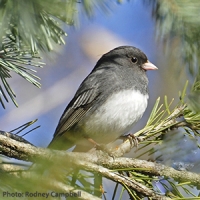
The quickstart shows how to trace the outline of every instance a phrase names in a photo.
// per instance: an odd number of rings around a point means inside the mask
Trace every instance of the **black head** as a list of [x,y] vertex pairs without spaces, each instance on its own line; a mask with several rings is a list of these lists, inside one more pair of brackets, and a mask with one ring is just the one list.
[[120,66],[118,65],[128,68],[133,68],[137,70],[145,71],[148,70],[152,70],[157,69],[157,67],[148,61],[147,56],[139,49],[135,47],[129,46],[120,46],[103,55],[97,63],[96,67],[97,67],[103,63],[105,63],[107,66],[111,64],[116,64],[116,66]]

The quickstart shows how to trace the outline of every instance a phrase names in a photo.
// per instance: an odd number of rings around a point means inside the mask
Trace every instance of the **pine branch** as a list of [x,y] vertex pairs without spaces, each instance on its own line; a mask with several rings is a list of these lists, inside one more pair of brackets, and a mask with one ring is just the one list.
[[[184,66],[188,67],[189,71],[194,77],[199,76],[200,68],[199,69],[200,57],[200,48],[199,37],[200,35],[199,30],[200,26],[199,11],[200,2],[196,0],[194,1],[187,0],[183,1],[179,0],[164,0],[162,1],[154,0],[149,2],[151,3],[153,16],[155,18],[157,27],[157,38],[163,41],[166,45],[166,49],[170,52],[173,47],[173,42],[177,43],[175,47],[177,52],[176,58],[180,56],[182,59]],[[178,70],[182,70],[183,65],[182,67]]]
[[[119,183],[124,184],[129,188],[137,191],[145,196],[150,196],[154,199],[158,199],[158,196],[154,192],[150,190],[140,183],[138,183],[133,180],[118,174],[118,170],[129,171],[139,171],[145,173],[151,174],[154,176],[162,176],[174,178],[177,182],[190,182],[190,184],[199,185],[200,183],[200,176],[197,174],[185,171],[183,172],[178,171],[170,167],[167,167],[163,165],[151,162],[128,158],[121,158],[123,157],[113,159],[113,158],[108,156],[104,153],[100,154],[96,152],[95,154],[85,153],[75,153],[59,151],[52,151],[48,149],[38,148],[28,144],[14,140],[5,136],[0,135],[0,144],[2,154],[19,159],[30,161],[40,161],[51,163],[59,163],[59,166],[56,166],[55,171],[59,169],[56,167],[62,166],[69,166],[69,160],[71,166],[76,166],[82,169],[94,172],[97,172],[110,179]],[[112,168],[112,172],[108,170]]]
[[[31,145],[16,141],[12,139],[2,135],[0,135],[0,143],[1,153],[7,156],[28,161],[40,160],[44,162],[52,163],[52,162],[61,164],[59,166],[64,166],[68,165],[70,159],[70,165],[74,165],[79,167],[85,170],[88,170],[92,172],[97,172],[101,174],[105,177],[117,182],[125,185],[131,189],[134,189],[145,196],[149,196],[153,199],[167,199],[169,198],[162,197],[146,187],[135,181],[124,177],[119,174],[110,172],[109,170],[103,167],[99,166],[99,159],[102,160],[102,157],[98,157],[93,155],[91,160],[91,153],[68,153],[60,151],[52,151],[48,149],[37,148]],[[96,164],[94,163],[98,163],[98,165]],[[110,158],[112,160],[114,159]]]
[[74,25],[78,24],[78,14],[82,8],[90,18],[93,14],[94,7],[99,7],[104,11],[108,10],[110,4],[105,1],[98,1],[94,0],[88,1],[83,1],[79,2],[75,0],[65,0],[67,1],[57,0],[48,1],[32,0],[27,1],[25,0],[16,1],[4,0],[0,2],[0,20],[1,24],[0,35],[0,77],[1,81],[0,90],[0,102],[5,109],[5,105],[4,101],[8,102],[10,98],[15,105],[18,106],[15,100],[16,95],[10,86],[7,79],[12,77],[11,76],[10,72],[13,71],[34,85],[40,88],[39,77],[35,75],[36,71],[35,68],[43,66],[45,64],[39,61],[41,52],[47,54],[54,49],[57,44],[61,45],[65,45],[64,37],[68,35],[64,30],[64,26],[69,25]]
[[[18,193],[23,194],[23,197],[27,197],[28,200],[28,194],[26,193],[33,193],[44,194],[46,198],[50,199],[54,199],[57,197],[64,197],[68,198],[70,194],[75,195],[72,197],[76,197],[76,199],[87,200],[99,200],[101,199],[80,189],[77,189],[69,185],[64,184],[62,181],[56,180],[49,177],[48,178],[44,176],[41,177],[41,175],[36,173],[30,173],[29,171],[25,171],[16,167],[16,165],[14,168],[7,165],[8,166],[2,165],[0,165],[0,169],[4,172],[2,178],[4,180],[3,184],[5,184],[4,188],[2,192],[2,195],[4,198],[10,196],[6,193],[4,197],[3,192],[5,192],[5,188],[7,188],[6,192],[13,194],[12,189],[10,192],[10,190],[7,186],[9,185],[10,187],[15,189],[15,193]],[[39,197],[39,195],[36,197],[35,195],[35,198]],[[12,180],[12,182],[9,181]]]

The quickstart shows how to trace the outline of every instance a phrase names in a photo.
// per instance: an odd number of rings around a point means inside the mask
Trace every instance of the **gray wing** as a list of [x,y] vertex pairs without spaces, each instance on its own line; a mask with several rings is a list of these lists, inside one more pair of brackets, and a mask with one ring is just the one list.
[[[105,75],[104,70],[108,70],[108,66],[107,69],[101,69],[93,70],[86,78],[82,83],[78,89],[74,97],[68,105],[62,115],[59,122],[55,132],[54,134],[54,138],[58,136],[60,136],[69,130],[80,121],[82,120],[88,111],[92,109],[94,105],[102,96],[101,95],[103,91],[105,95],[104,87],[107,83],[109,79],[112,83],[113,81],[114,83],[113,76],[108,75],[108,77],[105,77]],[[107,79],[107,81],[104,80]],[[106,73],[109,74],[108,72]]]
[[106,87],[117,83],[117,78],[113,72],[112,67],[106,66],[107,67],[100,68],[95,67],[91,73],[87,76],[78,89],[74,97],[68,105],[62,115],[55,131],[54,136],[48,147],[50,148],[63,150],[68,149],[75,145],[76,145],[76,141],[80,138],[79,132],[75,133],[72,129],[82,120],[83,120],[88,112],[94,110],[96,104],[102,103],[101,99],[104,98],[104,100],[108,96],[113,92],[113,87]]
[[92,88],[83,92],[79,95],[74,97],[69,104],[63,113],[63,114],[61,117],[55,132],[54,135],[54,137],[59,136],[61,135],[72,127],[76,124],[81,120],[82,120],[86,113],[92,108],[93,102],[96,98],[97,98],[98,94],[94,88]]

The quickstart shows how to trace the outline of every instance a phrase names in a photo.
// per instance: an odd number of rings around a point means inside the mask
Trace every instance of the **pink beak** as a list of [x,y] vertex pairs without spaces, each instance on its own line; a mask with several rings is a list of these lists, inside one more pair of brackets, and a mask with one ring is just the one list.
[[154,70],[159,69],[157,67],[148,60],[147,61],[147,62],[142,65],[142,68],[145,70]]

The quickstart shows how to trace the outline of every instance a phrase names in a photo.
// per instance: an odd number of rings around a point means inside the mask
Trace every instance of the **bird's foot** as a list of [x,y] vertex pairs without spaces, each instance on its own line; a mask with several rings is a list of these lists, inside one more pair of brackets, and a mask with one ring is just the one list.
[[133,133],[129,133],[128,135],[120,136],[119,139],[122,139],[124,141],[128,139],[130,142],[131,146],[135,146],[137,148],[140,141],[140,138],[136,137]]

